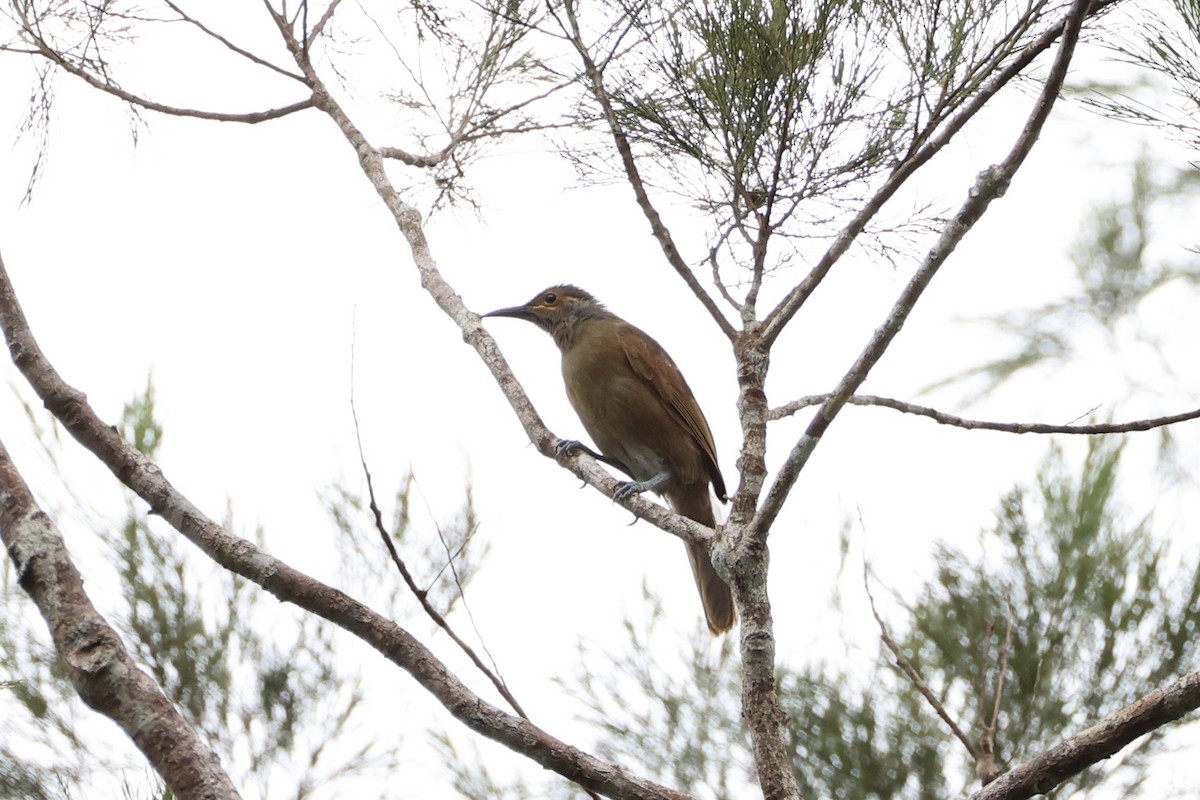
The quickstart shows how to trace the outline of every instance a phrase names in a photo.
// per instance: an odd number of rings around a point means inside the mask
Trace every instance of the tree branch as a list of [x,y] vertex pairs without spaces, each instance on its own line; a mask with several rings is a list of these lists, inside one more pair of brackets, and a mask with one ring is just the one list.
[[0,324],[17,368],[65,429],[159,515],[223,568],[245,577],[280,599],[320,616],[363,640],[405,671],[467,727],[584,786],[622,800],[682,800],[685,795],[628,774],[615,765],[603,761],[556,738],[526,720],[510,715],[476,695],[424,645],[401,627],[351,597],[308,576],[243,539],[230,534],[191,503],[165,477],[159,467],[122,439],[115,428],[104,423],[95,413],[82,393],[65,383],[41,351],[30,330],[4,265],[0,258]]
[[74,688],[88,706],[114,721],[132,740],[173,792],[183,800],[237,800],[240,796],[227,774],[220,768],[220,759],[198,736],[151,677],[140,669],[115,631],[92,604],[55,524],[38,506],[4,446],[0,442],[0,535],[12,560],[19,585],[31,597],[46,622],[57,653]]
[[[255,124],[279,118],[312,107],[313,103],[310,97],[283,107],[256,112],[234,113],[216,112],[170,106],[136,95],[121,88],[110,81],[93,74],[81,66],[70,61],[48,44],[34,28],[22,13],[20,17],[22,30],[32,41],[38,55],[99,90],[140,108],[172,116],[189,117],[216,121]],[[240,52],[232,44],[225,42],[226,46]],[[208,35],[217,36],[202,27]],[[296,78],[299,76],[284,72],[290,77]]]
[[173,0],[162,0],[166,5],[177,14],[180,20],[196,27],[202,32],[217,41],[232,52],[245,58],[253,63],[296,81],[303,82],[303,76],[284,69],[234,44],[228,39],[185,12]]
[[[1088,435],[1142,432],[1183,422],[1200,419],[1200,408],[1172,415],[1118,423],[1103,423],[1083,425],[1017,422],[1001,422],[969,419],[950,414],[933,408],[886,397],[859,394],[846,399],[847,405],[886,407],[903,413],[927,417],[941,424],[972,430],[988,430],[1019,434],[1075,434]],[[832,393],[803,397],[771,410],[767,416],[772,421],[787,417],[805,408],[824,403],[832,397]]]
[[305,31],[305,48],[306,52],[311,46],[311,43],[321,35],[325,28],[331,20],[341,0],[332,0],[316,24],[309,30]]
[[1200,706],[1200,672],[1192,672],[1134,702],[1095,725],[1000,776],[972,796],[971,800],[1019,800],[1046,793],[1088,767],[1115,754],[1138,738],[1182,717]]
[[1023,129],[1004,161],[980,173],[966,200],[954,217],[947,222],[940,237],[904,289],[886,318],[829,398],[823,404],[789,455],[769,490],[754,523],[755,529],[764,532],[772,525],[797,478],[829,425],[866,378],[871,368],[880,360],[928,285],[958,244],[984,214],[992,201],[1002,196],[1035,143],[1063,85],[1084,18],[1088,12],[1090,0],[1074,0],[1063,33],[1059,50],[1045,84]]

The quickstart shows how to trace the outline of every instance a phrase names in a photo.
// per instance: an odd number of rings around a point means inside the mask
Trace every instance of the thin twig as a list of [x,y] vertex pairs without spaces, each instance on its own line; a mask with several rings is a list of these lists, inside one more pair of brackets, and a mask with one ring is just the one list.
[[234,44],[224,36],[211,29],[197,19],[187,14],[173,0],[163,0],[166,5],[176,13],[181,21],[191,24],[207,35],[220,43],[228,49],[258,65],[299,82],[303,82],[303,76],[280,67]]
[[22,16],[22,29],[33,41],[38,55],[103,92],[116,97],[136,107],[172,116],[188,117],[216,121],[255,124],[283,117],[313,107],[313,100],[311,96],[287,106],[256,112],[230,113],[208,111],[171,106],[148,99],[124,90],[106,78],[102,78],[72,62],[52,47],[37,33],[26,19]]
[[[1084,425],[1020,422],[1000,422],[964,418],[929,407],[886,397],[859,394],[846,399],[848,405],[885,407],[907,414],[927,417],[941,424],[972,430],[987,430],[1019,434],[1067,434],[1088,435],[1142,432],[1193,420],[1200,419],[1200,408],[1171,415],[1117,423],[1101,423]],[[832,392],[799,398],[768,412],[768,419],[776,420],[792,415],[805,408],[825,403],[832,397]]]
[[316,24],[309,30],[305,32],[305,47],[306,51],[310,47],[312,42],[320,36],[325,28],[332,18],[341,0],[332,0]]
[[1006,627],[1005,636],[996,683],[991,718],[984,728],[982,739],[983,758],[976,761],[976,773],[984,787],[1001,774],[996,764],[996,740],[999,729],[1000,714],[1006,683],[1010,656],[1012,651],[1013,612],[1011,598],[1006,598]]
[[949,728],[954,735],[963,745],[974,761],[978,763],[981,757],[980,750],[967,734],[963,731],[902,651],[890,634],[887,625],[877,609],[869,581],[869,570],[864,562],[864,586],[873,615],[879,627],[881,640],[892,654],[897,666],[910,682],[926,700],[930,706]]
[[509,690],[506,683],[498,673],[485,665],[475,652],[451,627],[442,614],[433,607],[428,598],[428,592],[418,586],[396,548],[392,536],[386,528],[374,491],[372,477],[366,461],[354,397],[354,359],[351,355],[351,377],[350,406],[360,461],[368,489],[369,508],[372,513],[375,527],[401,577],[428,617],[444,631],[472,662],[493,684],[497,690],[519,716],[528,721],[529,717]]
[[712,279],[715,286],[723,298],[740,314],[743,309],[743,303],[735,299],[729,291],[720,274],[719,250],[723,247],[736,226],[728,225],[710,248],[708,259],[712,269]]

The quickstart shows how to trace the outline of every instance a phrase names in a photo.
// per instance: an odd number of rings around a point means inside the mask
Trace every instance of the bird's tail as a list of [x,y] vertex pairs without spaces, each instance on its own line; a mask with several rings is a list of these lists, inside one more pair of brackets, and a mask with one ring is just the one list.
[[[736,619],[736,612],[730,588],[717,574],[705,549],[699,545],[688,543],[686,546],[694,577],[700,594],[710,632],[715,636],[726,632],[732,628]],[[703,525],[715,528],[715,518],[707,484],[693,484],[671,493],[669,499],[675,511]]]

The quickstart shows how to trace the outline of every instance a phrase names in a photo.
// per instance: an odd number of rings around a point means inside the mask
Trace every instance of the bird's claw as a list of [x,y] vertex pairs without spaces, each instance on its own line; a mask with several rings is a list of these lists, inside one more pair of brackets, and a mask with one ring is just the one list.
[[614,493],[614,499],[623,500],[635,495],[656,490],[672,476],[668,470],[663,470],[647,480],[641,481],[621,481]]
[[[614,492],[614,501],[619,500],[624,500],[641,493],[645,490],[644,486],[638,482],[626,481],[618,482],[617,488]],[[635,512],[629,526],[633,526],[641,519],[640,515]]]
[[582,450],[586,451],[588,449],[580,442],[576,440],[559,439],[555,445],[555,459],[561,466],[572,455]]
[[618,500],[624,500],[641,493],[645,491],[647,487],[641,482],[623,481],[618,483],[617,488],[614,493],[614,498]]

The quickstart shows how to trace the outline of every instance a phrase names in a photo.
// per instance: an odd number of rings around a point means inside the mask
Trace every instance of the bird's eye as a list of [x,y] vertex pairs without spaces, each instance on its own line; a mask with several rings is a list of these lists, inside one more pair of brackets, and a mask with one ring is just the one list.
[[555,293],[548,293],[544,299],[545,303],[549,305],[553,305],[557,301],[557,297]]

